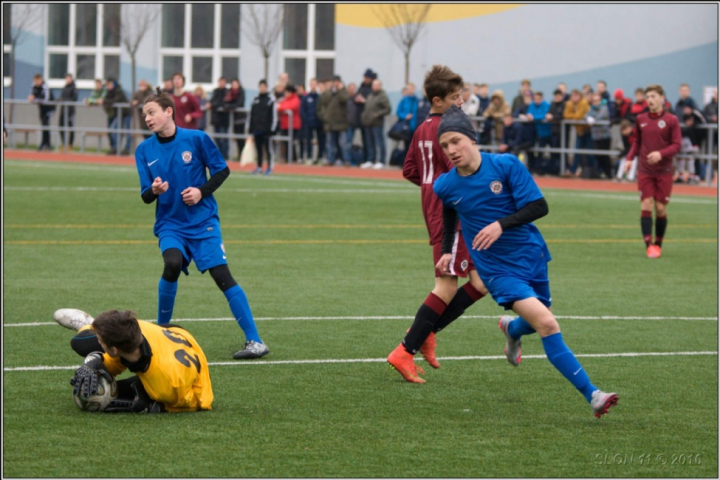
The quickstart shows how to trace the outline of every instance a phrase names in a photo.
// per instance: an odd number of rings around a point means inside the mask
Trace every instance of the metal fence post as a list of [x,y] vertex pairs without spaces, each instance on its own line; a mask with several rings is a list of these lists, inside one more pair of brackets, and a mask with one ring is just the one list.
[[561,119],[560,124],[561,128],[560,137],[560,146],[561,150],[560,163],[560,168],[559,173],[561,177],[565,174],[566,160],[566,154],[565,150],[566,146],[566,124],[564,119]]
[[288,114],[288,138],[289,136],[288,143],[288,164],[292,164],[293,158],[294,143],[293,136],[294,131],[293,126],[293,112],[290,110],[285,110]]

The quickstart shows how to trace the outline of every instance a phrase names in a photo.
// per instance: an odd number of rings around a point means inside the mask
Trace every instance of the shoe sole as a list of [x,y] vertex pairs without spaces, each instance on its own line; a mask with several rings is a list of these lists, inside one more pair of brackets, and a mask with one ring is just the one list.
[[607,414],[609,409],[617,405],[619,400],[618,394],[614,394],[608,396],[608,397],[602,406],[602,410],[594,412],[595,418],[601,418],[602,415]]
[[270,353],[269,349],[268,351],[265,352],[260,354],[252,354],[252,356],[237,356],[233,355],[233,359],[239,360],[260,358]]

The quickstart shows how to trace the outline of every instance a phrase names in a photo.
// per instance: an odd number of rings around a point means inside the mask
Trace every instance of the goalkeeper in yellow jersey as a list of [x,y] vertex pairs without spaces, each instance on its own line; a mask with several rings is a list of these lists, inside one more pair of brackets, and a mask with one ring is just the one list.
[[76,309],[59,309],[54,314],[54,318],[60,325],[78,331],[71,341],[72,349],[85,358],[85,362],[75,373],[71,381],[76,396],[81,391],[85,396],[97,393],[99,375],[115,377],[127,369],[136,375],[118,381],[118,398],[112,401],[104,411],[109,413],[126,412],[185,412],[211,409],[213,396],[207,361],[204,353],[192,335],[182,327],[170,324],[160,325],[136,319],[134,312],[111,310],[101,313],[94,319],[88,314]]

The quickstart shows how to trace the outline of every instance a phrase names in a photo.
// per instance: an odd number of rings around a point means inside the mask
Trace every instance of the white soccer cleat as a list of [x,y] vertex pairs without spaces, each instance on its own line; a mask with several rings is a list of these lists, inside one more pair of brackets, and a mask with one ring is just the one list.
[[508,332],[508,326],[515,318],[511,316],[502,316],[499,321],[498,326],[505,336],[506,338],[506,343],[504,351],[509,363],[513,366],[517,367],[520,363],[522,350],[521,351],[522,339],[520,338],[516,340],[511,337]]
[[65,308],[54,311],[53,317],[54,320],[63,327],[77,331],[84,326],[92,323],[95,319],[89,314],[79,309]]

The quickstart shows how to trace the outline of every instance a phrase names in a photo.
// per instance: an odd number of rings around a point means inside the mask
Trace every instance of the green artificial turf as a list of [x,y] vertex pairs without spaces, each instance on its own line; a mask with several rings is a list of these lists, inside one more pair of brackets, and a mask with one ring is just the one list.
[[[546,190],[551,215],[537,222],[553,254],[550,271],[553,305],[565,339],[597,386],[620,394],[620,404],[598,421],[585,401],[547,361],[537,335],[524,338],[522,365],[513,369],[502,356],[504,338],[495,325],[503,310],[486,297],[438,336],[439,371],[418,360],[426,370],[424,386],[407,383],[383,360],[400,341],[433,283],[431,253],[421,213],[418,188],[406,182],[281,176],[262,179],[234,172],[216,194],[230,269],[247,294],[261,335],[272,352],[260,362],[234,362],[230,357],[245,341],[214,281],[193,268],[181,278],[174,314],[201,344],[209,361],[215,399],[212,412],[157,415],[107,415],[82,412],[73,404],[69,379],[81,360],[68,346],[73,333],[52,323],[52,311],[64,307],[80,308],[94,314],[110,308],[132,308],[142,319],[155,320],[162,261],[152,229],[155,208],[141,202],[135,168],[4,160],[3,437],[3,474],[13,477],[718,477],[718,317],[717,199],[673,196],[662,259],[647,260],[640,234],[637,194]],[[41,366],[59,369],[14,370]]]

